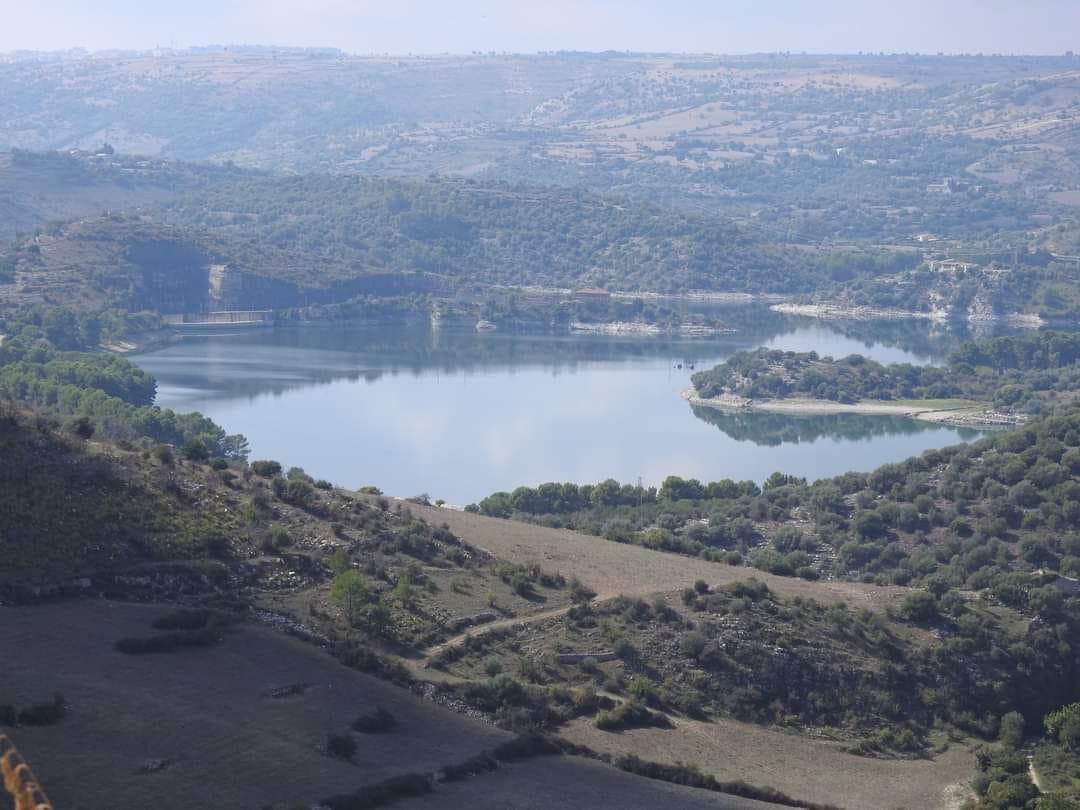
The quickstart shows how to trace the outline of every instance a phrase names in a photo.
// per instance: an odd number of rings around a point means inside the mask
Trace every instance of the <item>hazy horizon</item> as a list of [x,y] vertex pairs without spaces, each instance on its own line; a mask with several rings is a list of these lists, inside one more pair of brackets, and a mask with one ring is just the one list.
[[462,0],[453,4],[418,0],[402,0],[391,7],[368,0],[261,0],[192,0],[181,7],[151,8],[135,0],[103,0],[91,6],[74,0],[41,0],[32,7],[1,0],[6,25],[0,32],[0,51],[86,49],[91,51],[197,47],[219,44],[338,48],[351,53],[469,53],[479,51],[529,53],[552,50],[727,53],[794,52],[849,54],[860,52],[914,53],[1061,54],[1076,47],[1075,31],[1080,30],[1080,4],[1063,0],[1035,0],[1031,2],[960,0],[946,3],[916,0],[906,3],[833,0],[812,5],[798,0],[723,1],[689,0],[662,4],[637,0],[551,0],[541,6],[500,4],[491,0]]

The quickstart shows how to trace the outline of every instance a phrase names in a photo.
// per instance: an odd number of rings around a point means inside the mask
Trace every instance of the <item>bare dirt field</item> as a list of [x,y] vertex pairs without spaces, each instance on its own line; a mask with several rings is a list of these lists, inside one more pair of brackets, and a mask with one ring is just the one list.
[[736,567],[609,541],[603,538],[447,509],[408,504],[413,513],[437,525],[446,523],[454,533],[466,541],[514,562],[539,564],[545,571],[559,572],[568,577],[575,576],[595,590],[601,599],[622,595],[644,596],[691,586],[699,578],[713,585],[722,585],[755,577],[766,582],[773,591],[785,597],[800,596],[826,602],[845,602],[854,607],[882,608],[910,591],[904,588],[875,586],[846,582],[809,582],[796,578],[780,577],[744,567]]
[[[347,669],[319,649],[261,626],[244,624],[228,630],[225,639],[215,647],[130,657],[112,650],[119,637],[152,635],[150,621],[170,608],[100,602],[78,602],[27,608],[0,608],[0,659],[3,663],[0,703],[33,704],[62,692],[70,708],[56,726],[13,728],[12,736],[57,807],[67,810],[113,810],[117,808],[258,808],[279,802],[298,807],[401,773],[430,771],[487,750],[512,736],[485,724],[441,709],[383,681]],[[398,718],[398,730],[375,736],[355,735],[359,746],[352,764],[321,753],[328,732],[345,733],[353,719],[381,704]],[[302,694],[274,698],[270,690],[295,684],[307,684]],[[156,760],[167,764],[162,769],[142,774]]]
[[544,757],[501,768],[496,772],[462,782],[442,785],[427,796],[395,803],[394,807],[403,810],[444,810],[448,808],[469,808],[473,810],[546,810],[550,808],[617,808],[621,810],[657,810],[661,808],[679,808],[685,810],[776,810],[779,805],[687,788],[631,775],[592,761],[565,757],[548,758]]
[[562,728],[561,737],[604,753],[631,753],[660,762],[693,764],[722,780],[740,779],[755,785],[772,787],[807,801],[830,803],[852,810],[950,810],[958,796],[967,796],[967,784],[975,770],[974,754],[957,743],[933,760],[892,760],[856,756],[844,752],[840,744],[730,720],[706,722],[677,718],[674,729],[638,729],[614,734],[597,729],[589,718],[579,718]]
[[[58,808],[84,810],[301,807],[401,773],[428,773],[491,749],[512,735],[425,702],[404,690],[343,667],[320,649],[249,622],[231,627],[216,647],[130,657],[112,650],[117,638],[151,635],[150,622],[173,607],[85,601],[33,607],[0,608],[0,661],[5,662],[1,700],[24,707],[62,693],[69,708],[58,724],[42,727],[18,726],[11,734]],[[768,810],[772,805],[636,777],[600,763],[574,757],[542,757],[438,788],[426,797],[395,804],[407,808],[603,808],[631,810],[660,807]],[[326,756],[321,750],[328,732],[344,733],[353,719],[379,705],[388,708],[399,722],[395,731],[374,736],[354,735],[359,747],[351,763]],[[273,694],[290,685],[303,687],[287,697]]]

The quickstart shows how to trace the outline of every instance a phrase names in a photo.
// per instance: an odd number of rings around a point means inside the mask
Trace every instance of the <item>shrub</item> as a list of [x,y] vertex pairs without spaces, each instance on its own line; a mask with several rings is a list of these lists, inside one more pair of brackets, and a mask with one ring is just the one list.
[[288,488],[288,484],[287,480],[279,476],[271,479],[271,489],[275,496],[282,500],[286,499]]
[[938,605],[932,594],[924,591],[917,591],[906,596],[900,606],[900,614],[910,621],[920,623],[932,621],[938,617]]
[[288,502],[301,507],[306,507],[312,504],[315,500],[315,487],[308,481],[301,478],[294,478],[287,481],[284,497]]
[[706,645],[707,641],[704,635],[698,631],[691,631],[682,637],[681,646],[684,655],[690,658],[697,659],[703,651]]
[[765,582],[752,577],[749,579],[734,583],[731,587],[731,591],[734,597],[739,598],[746,598],[754,602],[767,598],[771,595],[771,591]]
[[204,609],[190,609],[183,608],[154,619],[152,625],[155,629],[164,630],[198,630],[206,627],[211,617],[211,611]]
[[638,701],[631,700],[623,703],[609,711],[599,711],[596,716],[595,724],[598,729],[608,731],[615,731],[632,728],[646,728],[650,727],[671,728],[671,723],[667,717],[661,714],[651,711]]
[[76,435],[85,440],[89,440],[94,435],[95,427],[92,421],[87,416],[81,416],[74,419],[70,424],[71,431]]
[[174,456],[172,448],[169,445],[163,444],[155,447],[153,452],[158,461],[165,466],[172,466],[174,463]]
[[217,642],[220,638],[215,631],[208,629],[190,631],[175,631],[147,637],[128,637],[118,640],[114,646],[117,651],[129,655],[147,654],[176,651],[181,649],[195,647],[207,647]]
[[345,734],[336,734],[332,733],[328,735],[326,745],[326,753],[333,757],[347,760],[351,760],[357,749],[357,744],[355,739],[351,735]]
[[396,717],[383,707],[379,707],[374,711],[368,714],[362,715],[353,722],[352,727],[355,731],[368,734],[388,732],[397,726]]
[[536,734],[524,734],[495,748],[492,753],[497,761],[507,763],[515,762],[538,756],[557,755],[562,753],[558,745],[542,735]]
[[62,695],[56,693],[51,701],[32,705],[19,711],[17,715],[17,724],[31,726],[43,726],[55,724],[66,714],[66,703]]
[[288,530],[284,527],[275,525],[270,529],[270,539],[271,545],[276,551],[286,547],[290,546],[293,542]]
[[228,469],[228,462],[223,458],[218,457],[213,459],[210,466],[216,471],[222,471]]
[[272,478],[280,475],[282,471],[282,467],[279,462],[271,460],[258,460],[251,463],[251,469],[255,474],[265,478]]
[[569,580],[569,587],[571,599],[576,604],[589,602],[596,596],[596,592],[584,584],[574,576]]
[[999,741],[1006,750],[1017,751],[1023,743],[1024,735],[1024,717],[1018,712],[1012,711],[1004,715],[1001,719],[999,731]]
[[618,638],[613,644],[613,651],[617,657],[624,660],[633,657],[637,651],[631,642],[625,638]]
[[205,461],[209,458],[210,452],[205,442],[200,439],[196,438],[187,440],[183,445],[182,452],[185,458],[191,461]]
[[332,810],[367,810],[384,806],[398,799],[423,795],[431,791],[433,787],[431,778],[427,775],[412,773],[393,777],[376,784],[366,786],[353,793],[323,799],[319,804]]

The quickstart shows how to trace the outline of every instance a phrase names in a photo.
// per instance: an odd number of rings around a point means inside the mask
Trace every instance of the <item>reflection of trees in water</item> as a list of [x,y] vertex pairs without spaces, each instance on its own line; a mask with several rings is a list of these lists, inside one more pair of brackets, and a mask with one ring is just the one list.
[[752,330],[741,326],[749,317],[741,307],[736,334],[705,338],[682,338],[663,336],[636,336],[618,337],[540,333],[480,333],[460,326],[431,329],[426,322],[344,327],[334,326],[285,329],[230,336],[217,360],[225,362],[220,373],[213,377],[212,364],[202,362],[198,345],[191,342],[188,367],[148,364],[162,383],[194,389],[210,388],[222,397],[243,397],[266,393],[279,394],[289,390],[343,380],[372,382],[388,375],[465,374],[539,367],[557,374],[597,364],[611,364],[661,360],[681,365],[711,363],[738,350],[752,348],[782,328],[775,312]]
[[868,348],[876,344],[899,349],[909,352],[920,358],[943,358],[965,342],[1014,333],[1019,330],[1006,324],[992,323],[981,323],[969,324],[965,322],[943,323],[912,319],[908,320],[828,320],[828,328],[849,339],[861,342]]
[[[797,416],[759,411],[723,411],[718,409],[691,406],[696,417],[719,428],[723,432],[737,441],[749,441],[757,445],[774,447],[787,443],[811,442],[823,438],[858,440],[887,435],[913,435],[930,431],[946,429],[939,425],[898,416],[851,414],[832,414]],[[963,440],[976,438],[980,432],[961,428],[958,433]]]
[[926,356],[942,356],[970,336],[921,321],[825,322],[779,314],[762,305],[686,303],[687,312],[706,311],[735,330],[735,334],[703,338],[573,335],[564,333],[510,332],[478,333],[470,327],[450,324],[433,330],[426,319],[378,324],[329,325],[262,331],[205,340],[215,341],[211,359],[224,361],[221,373],[213,372],[213,362],[203,362],[196,345],[191,343],[190,365],[171,367],[149,363],[161,383],[210,392],[211,396],[230,398],[271,394],[343,380],[373,382],[387,375],[444,373],[449,374],[509,371],[521,368],[542,368],[556,375],[598,363],[627,363],[663,360],[702,369],[739,350],[752,349],[776,337],[809,325],[827,325],[831,330],[868,344],[895,346]]

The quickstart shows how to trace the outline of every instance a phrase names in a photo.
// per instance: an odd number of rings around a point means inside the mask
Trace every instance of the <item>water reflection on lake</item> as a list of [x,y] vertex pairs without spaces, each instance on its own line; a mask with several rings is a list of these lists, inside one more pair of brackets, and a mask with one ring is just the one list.
[[591,482],[607,478],[656,484],[669,473],[709,480],[728,478],[762,480],[777,469],[812,479],[899,460],[927,449],[973,438],[977,433],[897,418],[848,415],[794,417],[760,413],[727,414],[691,407],[677,395],[688,386],[692,368],[706,368],[737,351],[763,345],[838,357],[857,352],[885,362],[937,363],[964,336],[939,332],[925,324],[835,325],[779,316],[757,306],[730,310],[738,334],[703,340],[520,335],[402,325],[355,328],[307,328],[186,337],[176,344],[133,358],[159,380],[158,404],[180,410],[198,410],[250,439],[254,457],[273,458],[349,487],[373,483],[396,495],[425,493],[462,505],[494,491],[551,480]]

